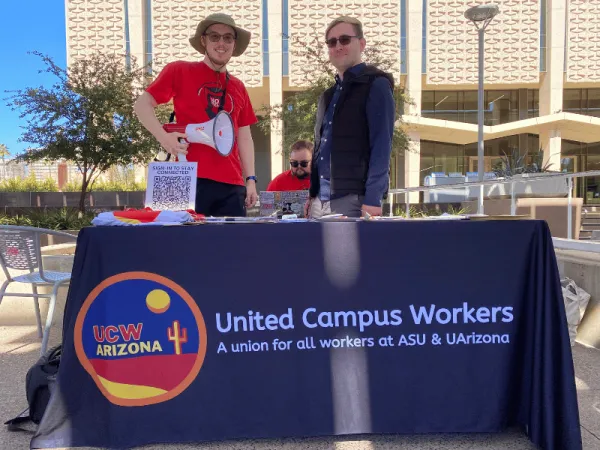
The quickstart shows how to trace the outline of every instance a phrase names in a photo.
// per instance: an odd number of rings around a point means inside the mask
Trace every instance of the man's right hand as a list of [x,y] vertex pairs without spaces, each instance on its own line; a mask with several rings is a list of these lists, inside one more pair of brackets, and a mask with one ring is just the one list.
[[165,132],[161,138],[160,143],[163,148],[169,153],[175,156],[180,153],[184,155],[188,153],[187,149],[189,145],[187,142],[180,142],[179,139],[181,138],[186,139],[187,135],[184,133],[175,132],[169,133]]

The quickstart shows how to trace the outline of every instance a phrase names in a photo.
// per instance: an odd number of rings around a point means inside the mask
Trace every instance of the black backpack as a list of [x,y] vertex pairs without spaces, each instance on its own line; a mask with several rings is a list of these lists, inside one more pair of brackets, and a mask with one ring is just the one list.
[[26,377],[26,396],[29,407],[15,418],[5,422],[9,430],[23,430],[17,424],[30,421],[36,424],[40,423],[50,398],[50,385],[56,381],[56,377],[59,367],[61,355],[62,345],[59,345],[47,351],[28,371]]

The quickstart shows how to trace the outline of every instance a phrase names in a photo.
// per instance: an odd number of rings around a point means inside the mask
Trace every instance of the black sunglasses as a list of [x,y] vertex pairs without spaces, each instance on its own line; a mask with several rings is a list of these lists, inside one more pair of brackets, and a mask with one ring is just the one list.
[[342,46],[346,46],[346,45],[350,44],[352,38],[361,38],[358,36],[353,36],[343,35],[338,38],[334,37],[331,38],[326,40],[326,43],[330,49],[336,47],[338,40]]
[[210,33],[205,33],[204,36],[207,36],[210,41],[214,43],[219,42],[222,38],[225,43],[229,44],[233,43],[236,39],[234,35],[229,33],[222,35],[218,33],[214,32],[208,32]]
[[301,168],[307,168],[310,163],[310,161],[309,161],[303,160],[305,161],[290,161],[290,165],[295,168],[296,168],[299,166],[303,167]]

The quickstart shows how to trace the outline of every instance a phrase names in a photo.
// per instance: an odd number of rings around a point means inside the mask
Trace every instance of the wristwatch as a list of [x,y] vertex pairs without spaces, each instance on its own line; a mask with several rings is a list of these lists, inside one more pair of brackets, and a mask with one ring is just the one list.
[[256,176],[250,176],[246,177],[246,182],[250,180],[253,180],[256,184],[257,182],[258,181]]

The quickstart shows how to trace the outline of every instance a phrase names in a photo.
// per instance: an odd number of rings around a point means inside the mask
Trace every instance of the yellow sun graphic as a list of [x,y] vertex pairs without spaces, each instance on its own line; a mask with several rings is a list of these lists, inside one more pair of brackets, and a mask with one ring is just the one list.
[[170,298],[167,292],[163,290],[159,289],[155,289],[148,294],[146,298],[146,303],[149,310],[153,312],[158,314],[163,313],[169,309],[170,303]]

